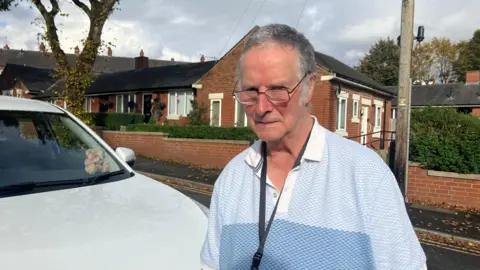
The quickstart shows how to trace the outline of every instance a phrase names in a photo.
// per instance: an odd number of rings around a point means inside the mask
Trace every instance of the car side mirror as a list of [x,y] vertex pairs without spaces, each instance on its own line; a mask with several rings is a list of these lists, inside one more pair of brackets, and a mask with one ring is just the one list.
[[132,149],[123,147],[117,147],[115,151],[120,158],[130,166],[133,166],[136,158],[134,151]]

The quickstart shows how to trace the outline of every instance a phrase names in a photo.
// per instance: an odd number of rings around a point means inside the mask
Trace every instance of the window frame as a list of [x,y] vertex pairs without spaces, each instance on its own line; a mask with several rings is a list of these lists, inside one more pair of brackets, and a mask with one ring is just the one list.
[[351,122],[354,123],[360,123],[359,113],[360,111],[360,95],[353,94],[352,97],[352,117]]
[[213,103],[217,101],[219,102],[219,115],[218,113],[219,127],[223,126],[222,125],[222,107],[223,103],[222,101],[224,97],[224,94],[222,93],[210,93],[209,95],[210,105],[209,112],[210,120],[209,125],[212,126],[213,118]]
[[[187,112],[188,108],[188,104],[189,100],[187,100],[188,93],[191,93],[192,98],[191,100],[195,99],[194,91],[192,90],[171,90],[173,91],[168,91],[167,98],[167,119],[172,120],[179,120],[181,116],[182,117],[186,117],[191,110]],[[171,107],[170,105],[171,95],[172,93],[175,97],[178,96],[180,97],[180,95],[184,97],[185,101],[185,105],[182,113],[178,113],[178,103],[176,102],[174,103],[175,105],[174,113],[171,113]]]
[[[382,131],[382,121],[383,117],[382,115],[384,110],[383,105],[383,101],[377,100],[375,98],[374,103],[374,110],[375,108],[374,117],[374,121],[373,130],[374,134],[371,136],[375,138],[380,138],[381,136],[380,132]],[[378,124],[377,122],[378,120]]]
[[[337,100],[336,121],[336,129],[335,134],[342,136],[348,136],[347,129],[348,124],[347,120],[348,108],[348,102],[349,96],[348,92],[342,91],[338,96]],[[341,115],[340,110],[342,102],[343,101],[345,101],[344,118],[343,116],[344,124],[344,128],[341,127]]]
[[[116,106],[115,111],[117,113],[129,113],[136,112],[136,94],[132,92],[127,92],[129,93],[124,93],[118,94],[116,95],[115,106]],[[126,102],[130,102],[130,95],[133,95],[133,102],[135,103],[135,107],[132,109],[127,106],[127,112],[124,111],[124,97],[127,96],[128,101]],[[121,100],[120,104],[118,101],[120,96]],[[120,105],[120,112],[119,109],[119,103]]]

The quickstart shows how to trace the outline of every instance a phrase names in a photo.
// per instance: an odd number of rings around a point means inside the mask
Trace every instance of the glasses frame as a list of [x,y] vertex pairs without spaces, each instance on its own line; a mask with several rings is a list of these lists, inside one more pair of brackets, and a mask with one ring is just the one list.
[[[284,101],[285,102],[272,101],[267,93],[269,91],[273,89],[268,89],[263,92],[259,92],[258,90],[248,90],[232,91],[232,94],[235,99],[240,103],[244,105],[254,105],[258,103],[258,96],[261,94],[265,94],[266,98],[273,104],[284,104],[289,102],[291,98],[291,95],[308,75],[312,73],[310,72],[306,72],[300,80],[293,88],[289,89],[282,89],[287,92],[288,96],[288,100]],[[248,92],[257,92],[257,98],[255,102],[241,102],[237,95],[238,94],[242,92]],[[238,81],[234,84],[237,85]],[[278,91],[280,90],[276,90],[274,91]]]

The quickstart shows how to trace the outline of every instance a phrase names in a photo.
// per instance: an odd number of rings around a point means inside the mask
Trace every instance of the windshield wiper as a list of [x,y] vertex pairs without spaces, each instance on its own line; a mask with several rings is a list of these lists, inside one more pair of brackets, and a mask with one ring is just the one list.
[[36,186],[36,183],[34,182],[22,182],[24,183],[19,183],[3,186],[0,187],[0,195],[3,195],[13,193],[19,193],[33,190]]
[[117,171],[106,173],[92,177],[84,179],[81,180],[83,185],[92,185],[100,183],[106,180],[107,180],[113,176],[120,175],[125,173],[125,170],[123,169]]
[[22,182],[4,186],[0,186],[0,196],[8,194],[13,194],[31,191],[36,188],[61,186],[70,185],[92,185],[97,184],[109,179],[113,176],[124,174],[126,170],[122,169],[121,170],[102,174],[88,178],[82,179],[61,180],[57,181],[33,182]]

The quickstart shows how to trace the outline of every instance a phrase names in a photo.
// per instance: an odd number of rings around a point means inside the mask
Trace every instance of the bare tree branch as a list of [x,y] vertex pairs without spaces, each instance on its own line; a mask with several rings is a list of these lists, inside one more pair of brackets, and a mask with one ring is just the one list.
[[105,23],[112,11],[114,5],[120,0],[106,0],[102,2],[98,2],[94,0],[90,0],[97,2],[92,4],[90,12],[91,13],[90,20],[90,27],[89,32],[85,41],[85,44],[83,49],[76,64],[76,70],[82,70],[85,72],[91,72],[97,56],[99,47],[101,46],[101,37],[103,29]]
[[50,0],[52,5],[52,9],[49,13],[46,9],[41,0],[32,1],[41,14],[45,21],[46,29],[46,36],[53,54],[60,68],[68,69],[69,66],[67,58],[63,50],[61,49],[57,32],[57,30],[54,19],[55,15],[59,12],[59,8],[57,0]]
[[60,8],[57,0],[50,0],[50,2],[52,6],[52,10],[50,12],[54,18],[55,14],[56,16],[60,10]]
[[91,16],[91,12],[89,8],[84,3],[79,0],[72,0],[72,2],[84,11],[87,15],[88,16],[90,17]]

